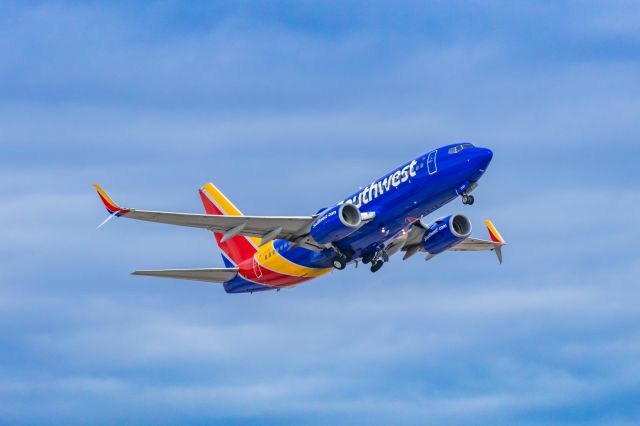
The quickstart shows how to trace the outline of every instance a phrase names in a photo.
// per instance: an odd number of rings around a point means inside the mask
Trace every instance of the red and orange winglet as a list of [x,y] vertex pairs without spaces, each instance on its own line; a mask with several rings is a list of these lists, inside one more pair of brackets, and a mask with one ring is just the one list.
[[485,220],[485,223],[487,227],[491,239],[494,243],[505,244],[506,244],[505,240],[502,237],[498,231],[490,220]]
[[106,193],[97,183],[93,185],[97,191],[99,196],[107,210],[111,215],[120,216],[129,212],[130,210],[119,207]]

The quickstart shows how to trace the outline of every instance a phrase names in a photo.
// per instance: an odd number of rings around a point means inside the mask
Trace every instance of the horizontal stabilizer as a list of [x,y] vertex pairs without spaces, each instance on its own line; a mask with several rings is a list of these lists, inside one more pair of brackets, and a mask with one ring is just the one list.
[[205,268],[203,269],[184,269],[162,270],[139,270],[132,273],[134,275],[150,276],[168,278],[207,282],[218,283],[223,283],[232,280],[238,273],[238,268]]

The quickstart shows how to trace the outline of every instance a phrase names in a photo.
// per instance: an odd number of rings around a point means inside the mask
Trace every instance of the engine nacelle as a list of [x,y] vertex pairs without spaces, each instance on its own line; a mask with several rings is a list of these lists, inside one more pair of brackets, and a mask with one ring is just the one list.
[[362,216],[358,207],[350,203],[346,203],[324,211],[316,220],[311,227],[310,234],[317,243],[324,244],[334,242],[346,237],[356,231],[362,224]]
[[470,236],[472,228],[470,221],[466,216],[459,214],[455,214],[437,220],[430,224],[425,226],[426,230],[422,240],[423,247],[429,254],[438,254],[454,246]]

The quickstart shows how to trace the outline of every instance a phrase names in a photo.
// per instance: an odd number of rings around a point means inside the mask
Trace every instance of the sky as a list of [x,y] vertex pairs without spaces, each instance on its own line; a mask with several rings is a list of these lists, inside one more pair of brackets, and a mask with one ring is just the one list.
[[[636,246],[640,235],[640,3],[634,2],[347,1],[75,2],[2,1],[0,19],[0,308],[0,424],[267,424],[633,425],[640,419],[640,260]],[[393,258],[377,275],[353,266],[289,290],[249,295],[228,295],[217,285],[129,276],[134,269],[220,267],[224,266],[209,232],[119,219],[95,229],[107,215],[90,185],[98,181],[124,207],[202,213],[197,188],[211,180],[247,215],[308,215],[339,200],[416,155],[459,140],[493,149],[493,162],[477,188],[473,207],[455,201],[437,212],[469,215],[477,237],[487,237],[481,221],[490,217],[508,242],[501,266],[491,253],[446,253],[431,260]]]

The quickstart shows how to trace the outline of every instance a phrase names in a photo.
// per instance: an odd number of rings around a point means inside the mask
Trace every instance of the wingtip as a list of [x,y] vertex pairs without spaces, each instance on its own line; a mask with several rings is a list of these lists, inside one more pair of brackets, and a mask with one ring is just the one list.
[[487,219],[484,222],[487,227],[488,232],[491,239],[494,243],[499,243],[503,245],[507,243],[493,224],[491,220]]
[[488,232],[490,236],[491,240],[494,244],[494,252],[500,265],[502,265],[503,261],[502,246],[507,244],[499,232],[490,220],[488,219],[484,221],[487,227]]
[[119,207],[102,188],[99,184],[95,183],[92,186],[95,188],[101,200],[108,212],[112,215],[121,215],[129,212],[130,210]]

